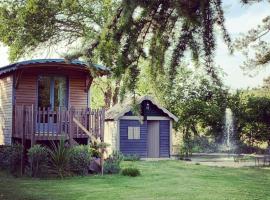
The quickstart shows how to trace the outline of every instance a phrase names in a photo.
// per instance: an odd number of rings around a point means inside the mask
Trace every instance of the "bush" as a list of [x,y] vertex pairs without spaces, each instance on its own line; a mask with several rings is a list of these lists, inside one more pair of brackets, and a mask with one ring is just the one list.
[[95,142],[93,142],[93,144],[92,142],[90,146],[92,150],[92,157],[96,157],[97,158],[101,157],[101,153],[100,155],[98,144]]
[[192,152],[197,152],[195,153],[204,152],[210,153],[219,151],[218,150],[218,145],[208,137],[206,136],[197,136],[193,139],[192,144]]
[[192,150],[190,144],[191,144],[190,141],[187,145],[187,143],[180,144],[179,148],[178,157],[180,160],[184,160],[188,158],[188,157],[192,155]]
[[140,160],[140,156],[136,154],[128,154],[124,156],[123,160],[126,161],[139,161]]
[[9,162],[12,148],[10,147],[12,146],[4,146],[4,145],[2,146],[1,144],[0,149],[0,169],[9,169]]
[[75,173],[81,175],[85,175],[88,173],[88,169],[92,156],[92,151],[90,147],[85,145],[79,145],[81,146],[76,146],[71,149],[70,154],[70,169]]
[[29,167],[28,168],[30,176],[36,177],[40,177],[45,176],[48,172],[48,152],[47,148],[37,144],[38,145],[35,145],[29,149],[27,154],[28,156]]
[[127,176],[135,177],[140,175],[140,172],[137,168],[133,168],[129,167],[131,168],[126,168],[122,170],[122,175]]
[[115,174],[120,172],[121,168],[120,169],[120,164],[123,159],[123,155],[120,153],[116,151],[115,151],[105,160],[104,167],[104,173],[109,174]]
[[59,146],[53,142],[50,144],[52,144],[52,148],[50,149],[48,149],[49,155],[49,163],[50,171],[55,174],[59,177],[63,178],[65,176],[69,174],[69,166],[70,154],[70,150],[69,148],[65,146],[65,142],[64,140],[60,140]]
[[13,174],[17,174],[20,169],[21,163],[21,159],[23,151],[23,149],[21,145],[19,144],[14,144],[16,145],[6,146],[1,146],[0,149],[0,168],[3,169],[8,170]]

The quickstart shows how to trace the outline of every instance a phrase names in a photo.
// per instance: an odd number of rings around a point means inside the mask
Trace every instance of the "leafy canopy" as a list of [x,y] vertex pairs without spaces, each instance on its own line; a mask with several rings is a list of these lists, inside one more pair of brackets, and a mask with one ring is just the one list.
[[28,0],[4,0],[0,2],[0,41],[9,47],[9,57],[11,61],[17,60],[28,53],[31,54],[38,49],[44,49],[50,47],[59,45],[62,42],[66,46],[70,45],[75,42],[79,42],[81,46],[89,40],[99,34],[101,28],[106,23],[107,19],[114,8],[110,0]]
[[153,72],[164,73],[166,68],[168,69],[166,74],[172,85],[183,57],[187,51],[191,52],[191,58],[198,63],[202,63],[208,74],[217,79],[213,58],[216,45],[214,30],[215,26],[219,27],[229,48],[231,47],[231,41],[224,25],[224,18],[220,0],[136,0],[101,0],[55,0],[4,0],[0,5],[0,41],[10,47],[10,59],[15,60],[29,52],[30,53],[37,49],[52,46],[62,42],[68,45],[77,42],[81,47],[79,51],[67,56],[67,60],[82,57],[89,61],[95,60],[111,68],[114,75],[121,80],[121,85],[129,91],[134,91],[140,72],[138,66],[140,60],[150,60],[153,68]]
[[[240,37],[236,39],[234,45],[236,49],[241,51],[246,58],[242,66],[242,68],[248,71],[253,71],[261,67],[263,67],[269,64],[270,62],[270,45],[268,41],[269,40],[270,26],[270,15],[267,15],[258,26],[251,29]],[[244,3],[247,3],[262,2],[262,0],[245,0]],[[267,1],[270,2],[269,0]]]

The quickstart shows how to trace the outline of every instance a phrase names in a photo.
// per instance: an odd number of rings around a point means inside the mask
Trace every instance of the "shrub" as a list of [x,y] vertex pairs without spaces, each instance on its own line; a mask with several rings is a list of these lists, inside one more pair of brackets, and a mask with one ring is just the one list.
[[48,149],[49,155],[49,163],[50,171],[55,174],[59,177],[63,178],[64,176],[68,175],[69,171],[70,150],[69,148],[65,146],[65,142],[64,140],[60,140],[59,145],[58,145],[53,142],[50,144],[52,144],[52,148],[50,149]]
[[135,177],[140,175],[140,171],[136,168],[128,167],[130,168],[126,168],[122,170],[122,175],[127,176]]
[[188,157],[192,155],[191,149],[190,146],[190,141],[187,145],[186,143],[180,144],[178,153],[178,157],[180,160],[184,160],[188,158]]
[[92,154],[92,151],[90,147],[85,145],[81,145],[79,146],[75,146],[71,149],[70,154],[70,168],[74,173],[82,175],[86,175],[88,172],[88,167],[90,163]]
[[1,145],[0,148],[0,169],[9,169],[9,162],[12,148],[10,147],[12,146],[7,146]]
[[35,145],[29,149],[27,154],[28,156],[29,168],[28,166],[29,172],[29,174],[34,177],[40,177],[46,175],[48,171],[48,150],[47,148],[37,144],[38,145]]
[[120,164],[123,159],[123,155],[120,153],[116,151],[115,151],[105,160],[104,167],[104,173],[109,174],[115,174],[120,172],[121,168],[120,169]]
[[97,158],[101,156],[99,151],[99,147],[97,143],[96,142],[92,142],[94,143],[91,143],[92,155],[92,157],[96,157]]
[[139,161],[140,160],[140,156],[136,154],[128,154],[124,156],[123,160],[126,161]]
[[3,169],[8,170],[13,174],[17,174],[20,169],[23,150],[22,146],[19,144],[14,144],[16,145],[6,146],[1,146],[0,149],[0,168]]

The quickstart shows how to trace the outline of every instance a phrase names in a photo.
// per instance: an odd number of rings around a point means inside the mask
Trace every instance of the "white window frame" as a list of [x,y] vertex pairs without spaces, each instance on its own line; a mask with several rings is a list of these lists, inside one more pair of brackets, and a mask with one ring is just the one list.
[[128,140],[140,140],[140,127],[136,126],[128,126]]

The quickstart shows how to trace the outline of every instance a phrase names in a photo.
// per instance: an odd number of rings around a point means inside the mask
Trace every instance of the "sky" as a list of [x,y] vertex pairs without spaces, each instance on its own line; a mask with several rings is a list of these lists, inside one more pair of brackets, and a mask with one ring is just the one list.
[[[221,37],[217,37],[217,48],[215,56],[215,61],[218,66],[223,69],[225,74],[224,79],[224,83],[232,89],[239,89],[257,87],[261,85],[264,78],[270,76],[270,67],[267,66],[263,69],[258,72],[255,76],[251,77],[244,72],[240,67],[244,60],[244,57],[240,53],[236,52],[230,56],[228,50]],[[223,0],[223,6],[226,20],[225,23],[227,29],[233,39],[237,37],[242,33],[246,32],[250,29],[257,26],[261,22],[263,18],[270,14],[270,4],[266,2],[260,3],[256,3],[252,5],[245,6],[240,4],[238,0]],[[4,66],[9,64],[8,57],[8,49],[2,45],[0,45],[0,66]],[[53,55],[54,58],[56,54],[45,54],[38,58],[47,58]],[[59,58],[62,55],[58,54]]]
[[[225,23],[227,29],[233,39],[238,37],[241,33],[245,33],[252,28],[254,28],[261,23],[262,19],[269,15],[270,15],[270,4],[266,2],[262,3],[256,3],[251,6],[249,5],[241,5],[238,0],[223,0],[223,6],[226,20]],[[224,71],[228,75],[224,79],[225,84],[229,86],[233,89],[245,88],[250,87],[256,87],[262,84],[264,78],[270,76],[270,66],[266,66],[264,69],[260,70],[256,76],[252,77],[245,75],[245,73],[240,67],[244,60],[244,56],[238,52],[234,52],[234,55],[229,55],[227,47],[219,36],[218,42],[215,61]]]

